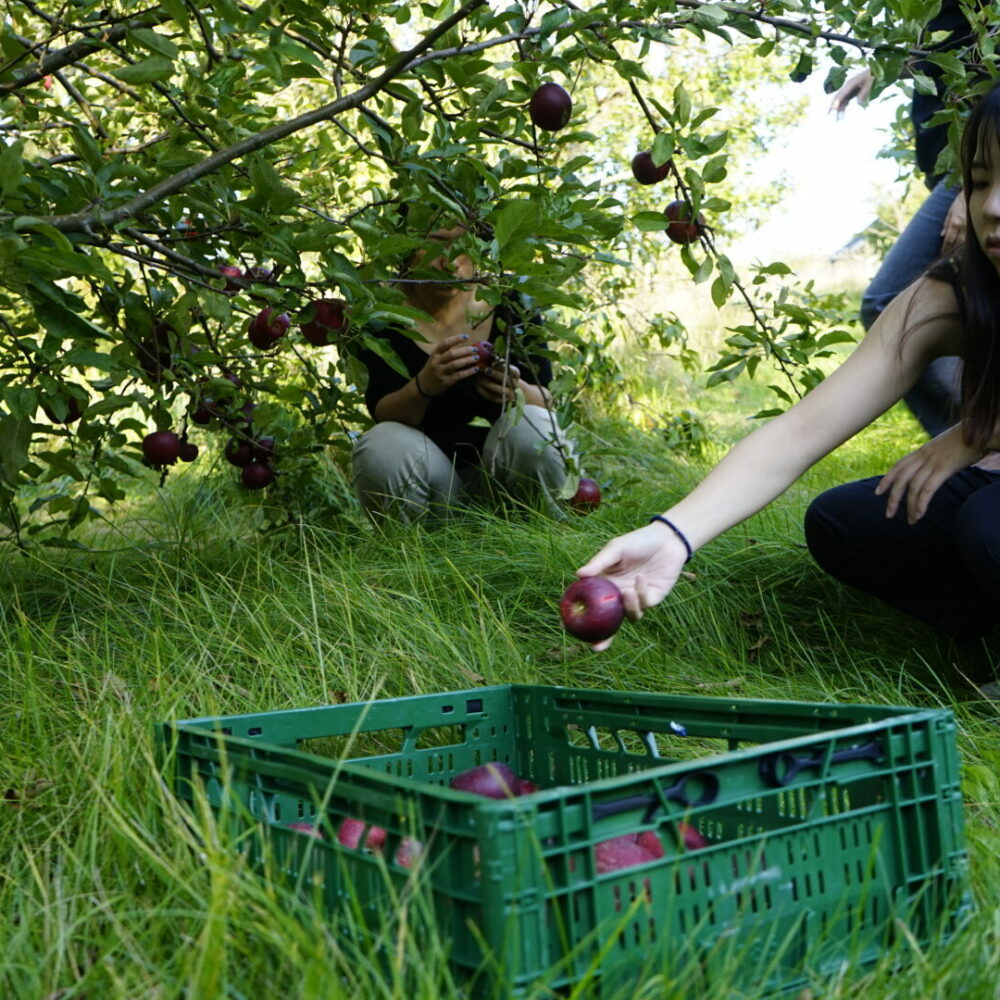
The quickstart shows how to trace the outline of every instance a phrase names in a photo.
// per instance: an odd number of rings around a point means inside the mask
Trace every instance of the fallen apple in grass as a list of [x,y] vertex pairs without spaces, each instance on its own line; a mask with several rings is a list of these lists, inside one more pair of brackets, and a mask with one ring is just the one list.
[[359,819],[348,817],[343,820],[338,828],[337,835],[338,842],[344,846],[354,849],[358,848],[366,827],[368,832],[364,839],[364,847],[375,853],[380,853],[384,848],[387,834],[384,828],[374,825],[369,825]]
[[505,762],[489,762],[456,775],[450,782],[450,787],[457,790],[464,791],[490,798],[499,799],[514,797],[520,794],[520,780]]
[[589,512],[597,508],[601,501],[601,492],[599,484],[591,478],[581,476],[576,493],[569,499],[569,505],[574,509],[581,512]]
[[558,84],[550,81],[539,86],[533,94],[529,103],[529,115],[532,121],[537,127],[546,131],[558,131],[567,125],[572,115],[572,99],[568,92]]
[[570,585],[563,594],[560,603],[560,610],[565,630],[575,637],[589,643],[597,643],[609,638],[615,634],[625,617],[624,602],[621,592],[613,582],[605,577],[596,576],[581,578]]

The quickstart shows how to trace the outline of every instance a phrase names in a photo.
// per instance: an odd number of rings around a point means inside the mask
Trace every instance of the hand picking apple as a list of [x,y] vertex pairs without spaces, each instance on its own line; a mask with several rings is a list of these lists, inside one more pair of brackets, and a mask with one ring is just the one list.
[[565,629],[573,636],[595,645],[595,649],[607,643],[620,626],[625,616],[625,611],[622,594],[614,583],[606,577],[595,576],[576,581],[567,588],[560,601],[560,611]]

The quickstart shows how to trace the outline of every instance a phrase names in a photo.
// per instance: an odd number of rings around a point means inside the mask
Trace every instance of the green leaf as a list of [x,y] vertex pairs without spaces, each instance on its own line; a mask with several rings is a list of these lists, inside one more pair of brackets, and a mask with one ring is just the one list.
[[674,150],[674,145],[672,137],[666,132],[661,131],[656,136],[652,144],[651,153],[652,158],[655,165],[660,166],[672,157]]
[[533,235],[539,212],[538,206],[528,200],[517,200],[515,201],[505,201],[493,215],[494,237],[498,247],[501,251],[509,245]]
[[31,441],[32,421],[26,416],[15,417],[11,415],[4,415],[0,420],[0,477],[12,485],[17,485],[18,478],[17,474],[29,461],[28,451]]
[[164,57],[168,60],[174,59],[179,53],[178,47],[168,38],[152,29],[144,28],[135,28],[128,33],[129,37],[145,48]]
[[668,221],[662,211],[644,211],[633,214],[630,220],[637,229],[644,232],[665,231],[668,225]]
[[690,96],[682,83],[678,83],[674,90],[673,96],[674,104],[674,115],[677,122],[682,125],[688,122],[691,112],[692,105]]
[[111,71],[111,74],[123,82],[134,85],[139,85],[152,82],[168,80],[173,72],[173,63],[171,59],[161,56],[154,56],[134,64],[120,67]]
[[361,337],[367,348],[387,362],[394,371],[406,378],[410,378],[408,370],[387,341],[364,332]]

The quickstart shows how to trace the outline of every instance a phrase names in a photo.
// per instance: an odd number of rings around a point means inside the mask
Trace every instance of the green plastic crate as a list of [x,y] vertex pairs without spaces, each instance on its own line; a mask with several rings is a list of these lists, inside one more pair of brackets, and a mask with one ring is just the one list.
[[[955,723],[947,710],[706,698],[510,685],[334,706],[165,723],[158,727],[160,755],[172,789],[183,800],[203,793],[214,808],[246,828],[255,858],[270,857],[288,875],[318,886],[332,919],[345,910],[377,927],[390,897],[404,885],[423,885],[438,933],[448,945],[451,966],[477,996],[522,997],[546,988],[557,992],[592,976],[607,986],[636,982],[639,975],[684,968],[691,983],[780,992],[799,989],[848,962],[867,964],[904,936],[924,946],[955,930],[969,907]],[[488,761],[505,762],[541,791],[498,802],[450,789],[452,776]],[[647,830],[659,835],[665,856],[649,864],[598,874],[593,847],[605,839]],[[383,850],[349,849],[336,842],[336,828],[348,816],[388,831]],[[422,841],[423,855],[412,871],[394,863],[395,850],[405,836]],[[708,846],[685,851],[677,822],[697,828]],[[326,831],[325,841],[288,829],[295,822],[311,822]]]

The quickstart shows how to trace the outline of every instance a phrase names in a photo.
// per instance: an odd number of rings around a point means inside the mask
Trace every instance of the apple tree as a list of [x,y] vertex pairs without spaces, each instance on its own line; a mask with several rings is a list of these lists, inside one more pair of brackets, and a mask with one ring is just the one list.
[[[518,294],[552,317],[548,332],[552,349],[588,347],[579,322],[593,301],[595,273],[612,303],[634,260],[673,248],[697,282],[710,282],[715,303],[744,302],[747,321],[731,332],[713,378],[731,378],[769,358],[788,374],[789,399],[819,378],[813,361],[826,349],[817,311],[767,286],[789,270],[775,261],[742,278],[724,254],[727,162],[739,140],[714,124],[719,109],[705,97],[738,95],[746,67],[756,65],[800,79],[825,59],[832,90],[856,62],[870,61],[882,86],[932,86],[914,61],[933,44],[920,29],[939,4],[922,0],[875,0],[862,10],[839,0],[769,0],[768,4],[662,0],[573,2],[351,0],[330,5],[301,0],[150,1],[26,0],[6,6],[0,36],[0,520],[7,541],[64,543],[75,528],[125,498],[137,478],[164,478],[178,461],[222,461],[245,488],[302,497],[321,451],[344,462],[354,433],[366,426],[359,345],[390,354],[373,330],[420,319],[394,279],[434,226],[461,221],[469,227],[455,251],[470,253],[487,300]],[[967,48],[929,55],[956,94],[968,97],[985,87],[994,43],[985,18]],[[630,147],[614,143],[599,123],[608,93],[623,95],[633,109]],[[695,87],[686,59],[715,60],[711,86]],[[416,271],[406,281],[436,280]]]

